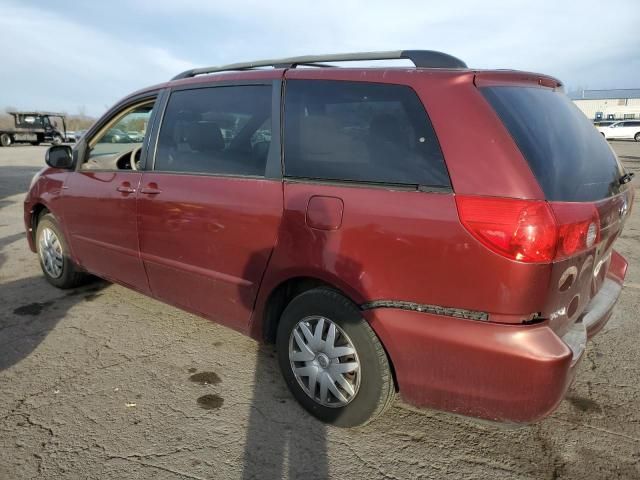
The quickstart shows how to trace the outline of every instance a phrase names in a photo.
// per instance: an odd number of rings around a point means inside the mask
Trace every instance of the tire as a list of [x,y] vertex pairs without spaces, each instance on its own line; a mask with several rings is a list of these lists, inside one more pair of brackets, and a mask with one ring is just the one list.
[[[285,381],[292,394],[305,409],[321,421],[340,427],[352,427],[366,424],[383,414],[391,405],[395,395],[395,388],[390,365],[384,348],[356,305],[336,291],[326,288],[316,288],[298,295],[286,307],[279,322],[276,342],[279,365]],[[328,340],[332,323],[335,327],[335,342],[331,342],[336,348],[330,348],[330,343],[322,341],[320,347],[314,343],[307,343],[307,349],[301,348],[296,336],[303,342],[307,342],[309,333],[323,332],[320,338]],[[309,393],[312,375],[296,376],[293,368],[316,371],[312,397]],[[342,363],[347,369],[354,364],[360,366],[349,373],[337,373],[331,368]],[[327,379],[326,397],[323,404],[321,383],[323,378]],[[295,355],[306,356],[314,360],[294,361]],[[337,349],[347,354],[336,359]],[[343,386],[345,381],[349,383],[352,394]],[[334,381],[329,374],[343,377]],[[332,393],[335,389],[343,398],[341,399]],[[350,345],[355,350],[352,355],[348,349]],[[322,329],[316,329],[320,323],[322,318]],[[304,334],[303,323],[309,332]]]
[[12,144],[12,140],[10,135],[6,133],[4,133],[0,135],[0,145],[3,147],[8,147]]
[[32,146],[39,146],[40,144],[40,142],[38,141],[33,141],[31,142],[30,142]]
[[52,142],[53,145],[59,145],[63,143],[63,138],[59,135],[54,135]]
[[636,142],[640,142],[640,132],[639,132],[635,134],[634,139]]
[[[85,282],[88,276],[83,272],[81,272],[68,255],[69,250],[68,245],[63,235],[62,231],[52,214],[46,214],[39,220],[36,231],[36,247],[44,276],[49,283],[58,288],[67,289],[75,287]],[[59,273],[51,270],[57,270],[51,267],[52,262],[60,268]],[[55,242],[50,235],[51,231],[55,237]],[[44,239],[46,235],[49,239]],[[56,251],[55,255],[52,250]]]

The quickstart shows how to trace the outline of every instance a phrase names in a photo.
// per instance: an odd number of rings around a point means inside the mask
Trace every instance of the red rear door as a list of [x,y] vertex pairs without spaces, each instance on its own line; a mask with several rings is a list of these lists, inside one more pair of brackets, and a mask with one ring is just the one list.
[[279,145],[271,146],[272,84],[262,84],[175,90],[169,99],[160,129],[153,171],[144,172],[138,196],[140,249],[153,294],[160,299],[208,317],[242,331],[246,330],[259,285],[275,244],[282,213],[282,181],[276,178],[266,178],[267,158],[276,160],[279,169]]
[[[263,273],[276,240],[276,234],[282,211],[282,182],[262,179],[245,179],[159,173],[144,173],[142,187],[138,199],[141,253],[154,296],[168,302],[214,319],[240,330],[246,327]],[[160,193],[149,193],[153,188]]]

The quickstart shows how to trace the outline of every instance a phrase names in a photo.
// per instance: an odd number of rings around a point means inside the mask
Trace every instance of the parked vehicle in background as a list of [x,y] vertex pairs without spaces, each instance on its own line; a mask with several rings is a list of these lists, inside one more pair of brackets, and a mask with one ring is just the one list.
[[75,133],[76,141],[79,141],[82,136],[89,130],[86,129],[82,129],[84,130],[77,130]]
[[[34,146],[44,142],[49,142],[55,145],[63,143],[66,137],[66,126],[64,114],[48,112],[7,112],[14,117],[15,128],[11,129],[0,129],[0,146],[7,147],[14,143],[30,143]],[[60,120],[61,126],[58,123]]]
[[[545,75],[512,71],[472,70],[456,57],[429,50],[301,57],[190,70],[161,85],[142,90],[122,100],[101,118],[75,146],[50,147],[46,167],[34,180],[25,201],[24,218],[30,248],[38,253],[45,278],[56,287],[71,288],[82,281],[86,271],[228,326],[262,341],[275,343],[281,372],[295,399],[320,420],[341,426],[362,425],[386,411],[397,392],[409,403],[498,421],[528,423],[549,415],[565,397],[590,338],[606,325],[622,289],[628,262],[612,247],[625,225],[634,196],[631,180],[602,136],[564,94],[561,82]],[[410,59],[417,68],[295,68],[336,61]],[[143,142],[113,142],[127,125],[144,124]]]
[[598,130],[607,140],[612,139],[631,139],[640,142],[640,120],[626,120],[624,121],[617,121],[608,126],[602,126],[598,127]]
[[144,132],[132,131],[127,131],[126,133],[132,141],[137,142],[142,142],[144,137]]
[[599,127],[607,127],[618,121],[614,120],[600,120],[598,121],[594,121],[594,126]]
[[103,143],[136,143],[137,141],[129,136],[129,135],[120,129],[114,128],[108,131],[102,140]]
[[67,131],[65,136],[65,140],[64,141],[68,143],[75,143],[76,141],[76,132],[72,131]]

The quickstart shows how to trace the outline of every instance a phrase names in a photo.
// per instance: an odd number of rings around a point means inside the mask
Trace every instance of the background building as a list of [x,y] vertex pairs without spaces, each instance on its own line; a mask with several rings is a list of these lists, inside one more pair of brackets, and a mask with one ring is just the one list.
[[610,90],[583,90],[578,95],[573,97],[573,101],[588,118],[595,120],[611,120],[640,119],[640,89],[614,89]]

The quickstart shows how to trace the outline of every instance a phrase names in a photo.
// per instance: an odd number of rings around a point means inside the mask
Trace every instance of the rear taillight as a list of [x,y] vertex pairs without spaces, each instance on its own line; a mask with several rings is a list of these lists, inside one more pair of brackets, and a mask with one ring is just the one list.
[[556,254],[556,259],[560,259],[572,256],[590,248],[600,240],[600,221],[597,209],[594,204],[588,203],[574,203],[552,202],[550,204],[558,225],[558,244]]
[[489,249],[508,258],[527,263],[544,263],[572,256],[593,246],[599,239],[599,220],[597,210],[593,204],[585,203],[567,203],[488,197],[465,196],[457,195],[456,202],[461,222],[469,232]]

